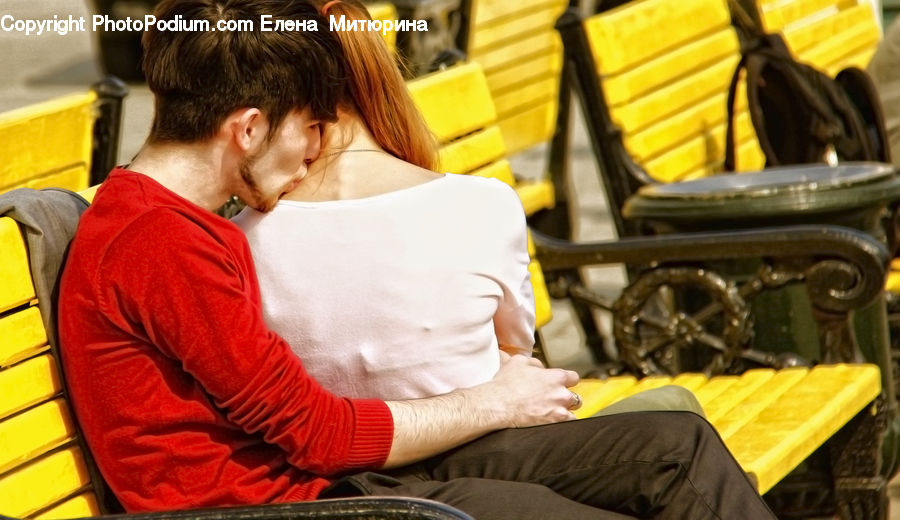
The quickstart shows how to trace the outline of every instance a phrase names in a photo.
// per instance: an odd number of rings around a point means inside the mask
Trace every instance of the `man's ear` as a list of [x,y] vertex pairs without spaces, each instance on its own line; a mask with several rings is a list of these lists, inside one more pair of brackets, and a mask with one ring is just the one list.
[[269,127],[268,119],[258,108],[242,108],[232,112],[226,119],[222,126],[222,130],[230,141],[241,151],[248,154],[252,154],[256,150],[265,142]]

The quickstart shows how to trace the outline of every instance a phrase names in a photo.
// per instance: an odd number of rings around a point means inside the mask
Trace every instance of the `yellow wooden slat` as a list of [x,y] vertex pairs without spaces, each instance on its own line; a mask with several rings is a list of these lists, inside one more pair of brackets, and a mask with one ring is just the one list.
[[[757,140],[753,137],[743,142],[739,143],[736,154],[738,166],[738,173],[742,172],[757,171],[763,169],[765,162],[765,158]],[[724,166],[722,161],[706,164],[690,172],[687,172],[678,179],[680,181],[688,181],[722,173]]]
[[692,106],[709,98],[727,91],[736,66],[739,60],[739,56],[731,56],[705,69],[659,89],[629,104],[611,109],[611,113],[614,119],[627,133],[631,133],[682,111],[687,110]]
[[30,301],[35,298],[35,294],[31,279],[25,243],[17,223],[8,217],[1,217],[0,222],[0,312],[7,310]]
[[880,371],[876,365],[823,365],[813,368],[801,384],[796,385],[780,399],[761,412],[758,417],[726,440],[726,444],[744,469],[756,475],[761,493],[766,492],[835,433],[854,416],[868,405],[881,391]]
[[472,22],[477,30],[484,27],[488,27],[504,20],[515,19],[524,13],[554,5],[556,9],[564,9],[568,2],[564,0],[519,0],[515,2],[511,2],[492,0],[473,0],[471,9],[472,15]]
[[517,193],[523,205],[526,215],[530,216],[540,210],[549,209],[555,206],[555,191],[551,179],[543,179],[536,181],[518,181],[515,187]]
[[809,369],[799,367],[784,369],[776,372],[772,378],[767,380],[765,384],[729,410],[716,421],[715,426],[721,437],[727,439],[745,425],[754,420],[756,416],[773,403],[779,399],[809,374]]
[[704,409],[707,414],[707,418],[713,425],[718,427],[718,421],[745,399],[765,385],[774,377],[775,371],[771,369],[758,369],[749,371],[741,375],[736,383],[730,386],[727,392],[718,396],[715,400],[704,405]]
[[453,173],[464,174],[492,162],[505,156],[505,147],[500,130],[497,126],[492,126],[452,142],[441,148],[440,153],[440,170]]
[[[396,9],[393,4],[386,2],[377,2],[369,4],[365,4],[370,16],[374,20],[389,21],[396,21],[398,16]],[[395,51],[397,35],[396,31],[392,30],[387,32],[381,31],[382,37],[390,50]]]
[[14,467],[19,466],[55,448],[72,439],[75,434],[75,429],[71,420],[67,406],[61,398],[46,403],[0,422],[0,474]]
[[[671,182],[682,180],[687,173],[698,169],[705,165],[720,164],[724,161],[725,149],[726,125],[722,122],[674,149],[644,163],[644,167],[653,178],[663,182]],[[753,136],[753,129],[749,113],[745,112],[737,116],[735,123],[735,130],[739,140],[743,136]]]
[[4,368],[38,353],[47,346],[47,337],[39,310],[36,306],[32,306],[4,317],[0,318],[0,359],[0,368]]
[[80,164],[90,165],[94,111],[93,104],[97,97],[93,92],[77,94],[0,114],[0,142],[3,148],[3,159],[0,163],[0,187],[16,185],[41,174]]
[[487,23],[476,27],[470,39],[469,50],[478,54],[486,52],[492,48],[509,43],[517,39],[542,31],[550,32],[554,31],[554,22],[566,7],[563,3],[539,5],[534,9],[521,13],[513,18],[507,18],[499,19],[493,23]]
[[39,520],[57,520],[75,518],[84,518],[88,517],[99,516],[101,512],[95,496],[92,492],[86,492],[66,501],[61,504],[34,517]]
[[552,309],[549,295],[540,265],[536,260],[532,260],[529,265],[529,271],[531,275],[531,281],[535,299],[536,319],[536,328],[539,328],[547,324],[552,318]]
[[99,189],[100,185],[92,186],[83,190],[80,190],[78,193],[88,201],[89,203],[92,202],[97,190]]
[[577,418],[585,418],[593,415],[603,408],[621,399],[637,382],[633,376],[618,376],[607,380],[583,379],[575,386],[570,389],[582,398],[583,406],[574,412]]
[[683,373],[676,376],[671,383],[673,385],[680,386],[692,391],[695,392],[708,383],[708,379],[704,374],[694,373]]
[[820,42],[825,41],[854,27],[872,17],[872,8],[866,4],[852,7],[816,21],[812,23],[784,29],[783,34],[790,49],[797,56],[801,56],[805,50]]
[[0,371],[0,395],[4,396],[0,402],[0,418],[4,418],[16,412],[49,399],[58,393],[61,387],[52,355],[46,354],[36,358],[28,360]]
[[549,77],[558,77],[561,71],[562,59],[561,45],[557,39],[553,48],[541,54],[528,56],[526,60],[508,63],[506,67],[494,71],[486,77],[493,97],[519,89],[524,84]]
[[[671,116],[637,132],[624,136],[626,146],[632,155],[641,160],[646,160],[657,156],[666,151],[674,148],[687,140],[692,136],[705,132],[724,121],[727,115],[726,105],[727,99],[727,92],[721,92],[702,101],[685,110]],[[736,108],[737,115],[746,111],[746,98],[741,87],[741,93],[737,99]]]
[[511,186],[515,186],[516,182],[509,163],[506,159],[502,159],[471,172],[471,175],[474,175],[482,177],[493,178],[500,180]]
[[74,191],[79,191],[88,187],[89,173],[85,164],[80,164],[75,166],[63,169],[63,170],[32,179],[25,183],[25,187],[36,189],[41,189],[51,187],[65,188]]
[[466,63],[441,72],[420,77],[407,83],[412,97],[429,127],[442,143],[446,142],[484,127],[496,119],[496,114],[485,79],[478,64]]
[[837,61],[829,64],[824,68],[824,72],[831,77],[834,77],[842,70],[849,67],[856,67],[860,69],[865,70],[870,62],[874,54],[877,49],[877,45],[875,45],[845,56],[840,57]]
[[706,68],[710,64],[714,64],[728,56],[739,54],[739,45],[736,33],[731,27],[723,27],[722,29],[693,42],[673,50],[637,67],[616,75],[606,75],[603,79],[603,89],[609,106],[622,105],[681,77]]
[[841,58],[863,51],[876,48],[880,37],[880,33],[873,17],[868,19],[805,50],[798,55],[799,59],[821,69],[825,69],[831,63],[839,62]]
[[82,455],[77,448],[69,448],[52,454],[22,468],[0,477],[0,497],[3,497],[3,514],[15,517],[24,517],[67,497],[87,485],[90,481]]
[[655,389],[672,383],[672,378],[667,376],[649,376],[642,379],[634,386],[630,388],[624,393],[622,397],[627,397],[643,391]]
[[559,77],[547,77],[541,79],[522,84],[520,88],[504,94],[494,96],[494,102],[499,119],[507,118],[520,112],[525,111],[539,103],[556,103],[558,98]]
[[508,156],[545,142],[550,139],[555,128],[557,113],[557,103],[554,101],[541,104],[528,110],[497,121],[504,139]]
[[645,0],[627,3],[608,12],[593,16],[585,21],[585,27],[595,60],[605,74],[613,74],[649,60],[654,56],[663,53],[697,39],[699,35],[709,34],[729,25],[730,17],[725,0],[687,0],[675,2],[668,0]]
[[769,32],[777,32],[782,30],[788,25],[792,23],[796,23],[816,13],[829,8],[833,9],[835,4],[834,0],[795,0],[787,2],[781,2],[777,4],[768,4],[760,9],[762,21],[764,25]]
[[470,59],[481,64],[487,75],[516,63],[527,62],[530,56],[545,54],[559,45],[559,37],[555,32],[541,31],[510,43],[483,51],[470,53]]

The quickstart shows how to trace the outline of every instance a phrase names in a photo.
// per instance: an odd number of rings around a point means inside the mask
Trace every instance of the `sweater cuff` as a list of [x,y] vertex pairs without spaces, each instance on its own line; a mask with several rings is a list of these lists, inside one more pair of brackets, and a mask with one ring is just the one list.
[[353,429],[354,437],[348,455],[348,466],[356,468],[380,468],[387,460],[393,441],[393,419],[390,410],[385,402],[378,400],[352,400],[355,424]]

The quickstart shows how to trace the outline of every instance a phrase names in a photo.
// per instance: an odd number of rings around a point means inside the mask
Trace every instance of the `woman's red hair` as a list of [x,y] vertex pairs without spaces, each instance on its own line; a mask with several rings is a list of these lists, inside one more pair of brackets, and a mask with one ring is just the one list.
[[[426,169],[433,170],[437,165],[437,143],[411,98],[398,65],[378,31],[336,31],[335,35],[341,44],[346,58],[349,77],[348,91],[343,102],[354,107],[381,147],[396,157]],[[316,2],[321,11],[327,4],[327,17],[345,17],[349,20],[371,20],[368,12],[362,4],[355,0],[341,0],[326,2]]]

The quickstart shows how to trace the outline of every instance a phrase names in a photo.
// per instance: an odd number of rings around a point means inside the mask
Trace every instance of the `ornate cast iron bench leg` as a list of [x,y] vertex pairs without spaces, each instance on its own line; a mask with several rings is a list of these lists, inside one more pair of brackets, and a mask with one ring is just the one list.
[[884,400],[881,396],[874,402],[875,412],[870,408],[862,411],[836,435],[829,442],[835,488],[836,510],[842,520],[888,520],[887,481],[881,474],[881,462],[882,458],[881,441],[887,429],[888,415]]

